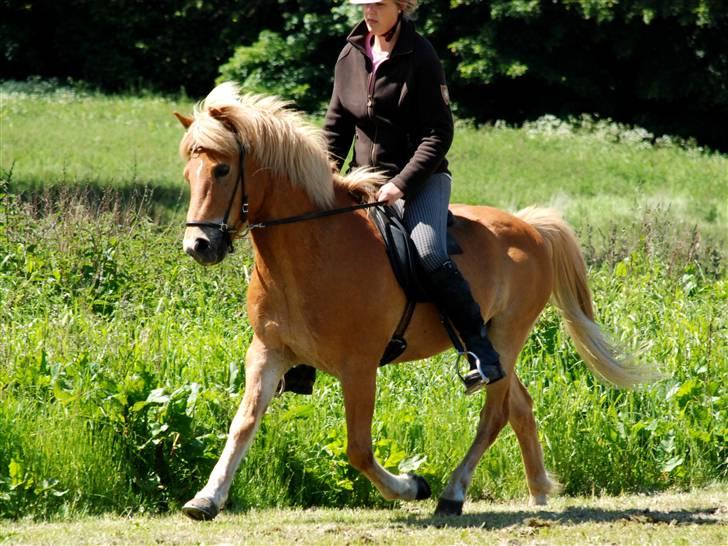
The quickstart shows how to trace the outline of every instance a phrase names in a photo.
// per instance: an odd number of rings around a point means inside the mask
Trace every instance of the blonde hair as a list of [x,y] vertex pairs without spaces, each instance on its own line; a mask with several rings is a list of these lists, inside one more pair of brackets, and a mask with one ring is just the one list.
[[396,0],[405,15],[410,15],[414,12],[417,7],[418,1],[416,0]]
[[339,185],[364,198],[373,192],[373,188],[386,182],[387,178],[382,174],[366,168],[355,169],[345,177],[333,172],[323,131],[306,120],[303,115],[290,109],[288,103],[276,97],[251,94],[241,94],[239,86],[231,82],[219,84],[194,110],[194,120],[180,142],[180,155],[188,161],[196,146],[235,156],[240,145],[253,156],[262,168],[280,176],[285,176],[294,184],[304,189],[315,204],[323,208],[328,208],[333,204],[335,185]]

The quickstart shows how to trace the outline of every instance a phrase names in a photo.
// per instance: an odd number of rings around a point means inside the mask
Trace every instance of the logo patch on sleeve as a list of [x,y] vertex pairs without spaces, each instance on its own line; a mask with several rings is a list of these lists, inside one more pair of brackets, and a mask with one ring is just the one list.
[[444,101],[446,105],[449,105],[450,101],[450,99],[447,85],[442,84],[444,85],[440,85],[441,93]]

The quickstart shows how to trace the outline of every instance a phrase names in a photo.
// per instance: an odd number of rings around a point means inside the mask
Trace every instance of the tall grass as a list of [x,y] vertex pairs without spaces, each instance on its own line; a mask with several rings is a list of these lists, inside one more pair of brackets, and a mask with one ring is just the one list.
[[[245,315],[246,271],[253,259],[244,246],[217,268],[200,268],[181,252],[178,204],[166,203],[166,220],[153,222],[149,193],[128,193],[128,185],[177,187],[176,128],[158,120],[172,104],[156,98],[141,99],[92,96],[62,100],[46,93],[39,100],[26,93],[4,99],[0,226],[0,517],[166,510],[187,499],[202,484],[220,452],[228,424],[241,398],[243,357],[252,334]],[[676,146],[658,147],[603,141],[592,132],[559,135],[506,128],[477,130],[461,129],[453,154],[458,200],[485,201],[479,180],[506,180],[491,200],[498,204],[544,202],[568,191],[567,217],[578,226],[588,260],[599,321],[623,343],[666,371],[666,380],[631,393],[600,385],[585,369],[554,310],[548,307],[524,349],[517,370],[533,397],[548,464],[560,477],[568,493],[643,491],[703,484],[727,478],[728,286],[725,271],[726,184],[725,157]],[[334,379],[320,375],[313,398],[286,395],[274,401],[233,487],[232,507],[263,505],[387,505],[348,464],[341,392]],[[388,469],[424,473],[437,495],[472,440],[482,398],[462,396],[449,353],[428,360],[380,369],[374,432],[376,456]],[[93,149],[98,167],[95,190],[46,192],[45,185],[82,183],[89,173],[75,163],[49,165],[56,143],[20,133],[34,130],[23,109],[36,113],[64,110],[63,119],[85,119],[81,129],[47,118],[47,132],[83,142],[95,131],[103,141],[118,139],[104,152]],[[527,493],[516,440],[508,428],[479,465],[470,494],[477,498],[514,498]],[[663,192],[683,196],[687,204],[679,210],[645,199],[614,216],[622,196]],[[127,117],[130,128],[117,134],[99,115],[117,101],[117,119]],[[145,152],[134,179],[115,155],[130,157],[132,147]],[[717,213],[701,220],[698,212],[715,201]],[[629,186],[645,176],[644,191],[629,194]],[[611,169],[625,163],[622,187]],[[598,194],[605,197],[602,208],[590,205]],[[575,169],[591,180],[580,187]],[[700,189],[687,185],[690,179],[702,181]],[[586,210],[590,224],[579,217]]]

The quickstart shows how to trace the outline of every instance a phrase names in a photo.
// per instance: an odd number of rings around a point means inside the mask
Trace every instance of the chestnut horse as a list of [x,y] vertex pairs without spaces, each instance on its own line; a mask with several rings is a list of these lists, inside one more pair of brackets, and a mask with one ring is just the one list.
[[[193,519],[213,519],[225,503],[237,468],[285,371],[302,361],[337,377],[342,384],[348,433],[347,454],[352,465],[366,476],[386,499],[420,500],[430,495],[429,485],[421,476],[391,474],[373,456],[371,431],[378,363],[405,306],[405,296],[392,271],[381,237],[363,210],[293,224],[264,227],[258,223],[355,204],[353,193],[363,194],[386,180],[379,174],[357,169],[345,177],[333,172],[322,133],[277,98],[240,94],[235,84],[225,83],[215,88],[190,117],[175,114],[187,130],[180,145],[191,194],[183,249],[202,264],[215,264],[225,258],[234,237],[249,227],[255,265],[248,288],[248,315],[255,334],[246,355],[244,395],[221,455],[206,484],[182,510]],[[514,371],[516,360],[536,319],[552,296],[581,355],[594,373],[624,388],[646,380],[649,371],[620,360],[594,321],[584,261],[570,227],[552,210],[530,208],[513,215],[494,208],[458,205],[451,207],[457,219],[452,231],[464,252],[454,258],[477,298],[507,377],[489,386],[473,444],[449,481],[438,503],[438,513],[460,513],[474,471],[483,454],[508,422],[513,427],[520,445],[532,502],[541,505],[557,486],[546,471],[529,394]],[[406,334],[409,346],[396,362],[427,358],[452,346],[433,304],[419,304]]]

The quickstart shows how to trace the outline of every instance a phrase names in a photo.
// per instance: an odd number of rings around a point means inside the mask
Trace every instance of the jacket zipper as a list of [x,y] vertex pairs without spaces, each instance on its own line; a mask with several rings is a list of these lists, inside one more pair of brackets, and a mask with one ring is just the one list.
[[375,158],[375,154],[376,142],[378,134],[378,127],[374,119],[373,104],[373,95],[375,84],[375,73],[373,69],[369,77],[367,104],[367,113],[375,128],[375,134],[372,143],[370,154],[370,162],[371,166],[375,166],[376,161]]

